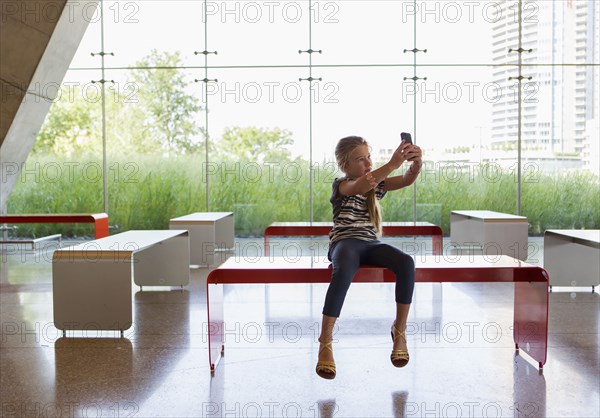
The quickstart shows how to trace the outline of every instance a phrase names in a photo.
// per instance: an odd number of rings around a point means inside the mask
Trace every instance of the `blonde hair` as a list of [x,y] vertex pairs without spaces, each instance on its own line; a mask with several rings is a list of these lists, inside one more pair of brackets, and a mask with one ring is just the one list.
[[[338,166],[344,173],[349,161],[349,156],[356,147],[364,145],[368,146],[367,142],[364,138],[357,136],[349,136],[339,140],[335,149],[335,155]],[[370,220],[375,227],[377,235],[380,236],[382,230],[381,225],[382,221],[381,214],[381,209],[378,201],[376,198],[375,189],[370,189],[365,195],[367,199],[367,206]]]

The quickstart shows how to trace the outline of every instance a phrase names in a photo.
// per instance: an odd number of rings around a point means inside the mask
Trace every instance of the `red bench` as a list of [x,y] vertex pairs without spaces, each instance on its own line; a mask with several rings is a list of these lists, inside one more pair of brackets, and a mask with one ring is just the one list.
[[20,214],[0,215],[0,224],[19,224],[42,223],[93,223],[95,228],[95,239],[106,237],[109,235],[109,226],[108,215],[105,213],[98,213],[94,214]]
[[[547,353],[548,326],[549,277],[544,269],[504,255],[491,257],[485,256],[434,256],[416,256],[416,282],[514,282],[514,320],[513,335],[516,348],[521,349],[537,361],[540,368],[546,363]],[[223,284],[312,283],[329,283],[331,275],[331,267],[329,262],[321,257],[299,257],[296,262],[291,262],[282,257],[265,257],[245,259],[236,256],[229,259],[219,267],[210,272],[207,278],[207,301],[209,361],[211,372],[214,372],[224,350]],[[395,275],[384,267],[362,266],[354,278],[353,282],[395,282]]]
[[[433,245],[433,255],[441,255],[443,248],[443,232],[441,227],[428,222],[384,222],[382,226],[382,236],[431,236]],[[264,232],[264,239],[265,255],[269,255],[269,238],[272,236],[327,236],[333,225],[331,222],[276,222],[268,226]]]

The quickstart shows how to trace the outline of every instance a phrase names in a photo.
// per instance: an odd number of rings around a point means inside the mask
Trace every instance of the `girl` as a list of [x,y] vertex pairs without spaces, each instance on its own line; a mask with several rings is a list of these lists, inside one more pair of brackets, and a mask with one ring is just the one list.
[[[381,233],[381,219],[378,201],[389,191],[400,189],[410,185],[416,180],[422,165],[422,153],[420,148],[415,145],[402,142],[394,152],[389,162],[373,172],[369,147],[363,138],[355,136],[340,139],[336,147],[335,154],[338,166],[345,176],[334,180],[331,199],[334,225],[331,231],[328,258],[332,263],[332,277],[326,296],[324,305],[321,332],[319,339],[320,345],[316,372],[321,378],[334,379],[336,374],[332,345],[332,332],[337,318],[340,314],[344,299],[353,277],[361,264],[366,264],[386,267],[396,274],[395,296],[396,306],[396,318],[391,330],[393,345],[391,356],[391,363],[397,367],[404,367],[409,360],[405,336],[406,323],[414,287],[415,268],[413,258],[394,247],[377,240]],[[388,177],[392,172],[400,167],[407,159],[413,163],[404,175]]]

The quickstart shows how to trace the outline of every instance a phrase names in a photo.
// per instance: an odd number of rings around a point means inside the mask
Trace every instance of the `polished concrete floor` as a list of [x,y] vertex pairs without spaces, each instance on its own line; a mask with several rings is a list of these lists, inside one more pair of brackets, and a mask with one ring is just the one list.
[[[542,373],[527,355],[515,353],[512,337],[513,284],[417,284],[407,332],[411,361],[404,369],[394,369],[389,360],[391,345],[389,330],[394,312],[392,284],[353,284],[346,299],[334,345],[338,374],[334,381],[323,380],[315,374],[320,316],[326,285],[242,285],[226,287],[226,352],[213,377],[209,370],[206,330],[206,269],[191,269],[191,284],[184,289],[134,289],[134,325],[121,339],[117,333],[89,331],[63,337],[53,325],[50,249],[35,252],[2,254],[0,290],[1,337],[0,350],[0,400],[2,417],[97,417],[220,417],[402,417],[472,417],[476,416],[497,417],[596,417],[600,415],[599,331],[600,293],[585,289],[554,289],[550,296],[549,357]],[[249,240],[240,242],[238,250],[257,247]],[[300,240],[293,241],[304,249],[313,244]],[[543,263],[538,257],[532,263]]]

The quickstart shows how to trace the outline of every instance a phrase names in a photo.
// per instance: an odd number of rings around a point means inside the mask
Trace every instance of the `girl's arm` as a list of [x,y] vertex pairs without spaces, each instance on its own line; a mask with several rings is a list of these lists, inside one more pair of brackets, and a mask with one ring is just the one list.
[[407,159],[415,157],[415,154],[406,150],[413,146],[412,144],[402,143],[394,152],[389,162],[377,169],[363,175],[356,179],[341,182],[339,186],[339,194],[347,196],[351,195],[364,194],[374,188],[382,181],[388,177],[392,172],[400,167]]
[[412,163],[404,175],[391,177],[388,177],[385,182],[385,191],[391,191],[400,189],[409,186],[415,182],[422,167],[422,152],[420,148],[414,145],[411,150],[406,153],[407,159],[412,157]]
[[385,179],[385,184],[384,191],[390,191],[397,190],[409,186],[415,182],[420,171],[421,165],[417,165],[413,163],[409,168],[404,175],[389,177]]

